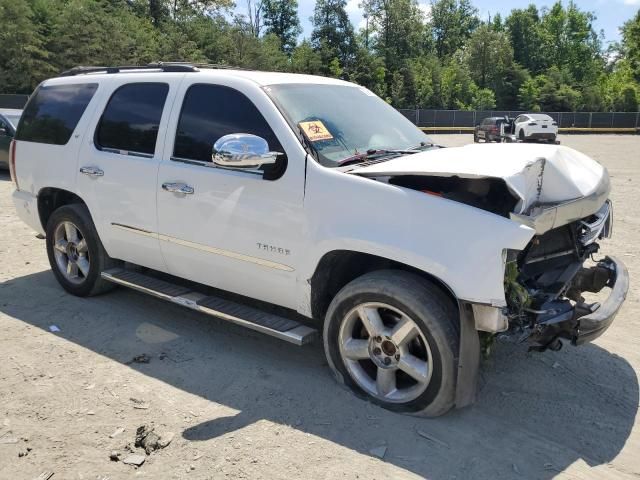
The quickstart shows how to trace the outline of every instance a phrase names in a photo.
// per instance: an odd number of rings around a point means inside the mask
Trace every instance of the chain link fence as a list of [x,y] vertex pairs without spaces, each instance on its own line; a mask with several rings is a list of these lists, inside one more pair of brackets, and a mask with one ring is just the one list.
[[[487,117],[500,117],[507,116],[514,118],[521,114],[529,112],[523,111],[473,111],[451,110],[407,109],[398,109],[402,114],[416,125],[428,129],[455,130],[466,130],[474,127]],[[557,122],[559,127],[565,129],[640,129],[640,112],[541,112],[549,115]]]

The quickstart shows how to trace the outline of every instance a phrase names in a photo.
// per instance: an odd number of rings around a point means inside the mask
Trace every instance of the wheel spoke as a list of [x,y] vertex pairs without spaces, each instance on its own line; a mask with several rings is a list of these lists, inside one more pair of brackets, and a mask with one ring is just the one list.
[[69,222],[65,222],[64,226],[65,230],[65,233],[67,241],[74,242],[78,240],[77,230],[74,225]]
[[87,277],[89,272],[90,264],[86,257],[79,257],[77,261],[77,266],[82,273],[85,278]]
[[366,340],[350,338],[344,343],[343,348],[344,356],[349,359],[354,360],[360,360],[369,358],[368,341]]
[[403,316],[394,328],[391,333],[391,339],[396,345],[401,346],[407,343],[417,335],[418,331],[416,326],[414,322],[407,318]]
[[80,253],[87,253],[88,251],[88,247],[85,239],[82,239],[77,245],[77,251]]
[[392,393],[396,390],[396,369],[387,369],[378,367],[377,371],[376,380],[376,389],[379,395],[381,395],[385,397]]
[[67,264],[67,274],[71,277],[77,277],[78,275],[78,265],[69,261]]
[[359,307],[358,312],[359,316],[365,327],[370,336],[373,337],[382,334],[384,327],[384,325],[380,316],[377,308],[365,307]]
[[66,254],[67,241],[63,239],[59,239],[54,245],[54,249],[58,251],[59,252]]
[[427,362],[409,353],[402,355],[397,367],[420,383],[426,383],[428,380],[429,367]]

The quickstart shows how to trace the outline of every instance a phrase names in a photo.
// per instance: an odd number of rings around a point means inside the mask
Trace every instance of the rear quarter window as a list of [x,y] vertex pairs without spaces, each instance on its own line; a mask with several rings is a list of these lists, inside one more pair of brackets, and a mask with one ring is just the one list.
[[16,135],[16,140],[58,145],[64,145],[68,142],[85,110],[98,87],[98,83],[83,83],[79,84],[54,85],[50,86],[43,85],[38,88],[29,101],[22,116]]

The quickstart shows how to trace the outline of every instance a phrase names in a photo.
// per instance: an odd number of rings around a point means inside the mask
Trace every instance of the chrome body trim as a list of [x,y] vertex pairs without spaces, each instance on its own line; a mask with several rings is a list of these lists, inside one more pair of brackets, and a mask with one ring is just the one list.
[[186,247],[246,262],[251,263],[278,270],[289,272],[296,271],[290,266],[261,258],[246,255],[232,251],[209,246],[173,237],[118,223],[111,223],[112,226],[129,232],[154,238],[165,242],[172,243]]

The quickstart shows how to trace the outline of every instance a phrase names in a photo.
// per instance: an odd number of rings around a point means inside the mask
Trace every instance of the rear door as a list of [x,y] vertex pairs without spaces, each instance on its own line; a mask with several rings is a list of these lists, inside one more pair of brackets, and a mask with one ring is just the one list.
[[146,73],[114,76],[109,85],[111,92],[94,118],[84,141],[79,157],[77,186],[79,194],[87,203],[103,244],[110,256],[158,270],[166,270],[158,244],[156,210],[156,184],[160,153],[160,149],[168,121],[171,102],[182,74],[165,73],[151,77]]

